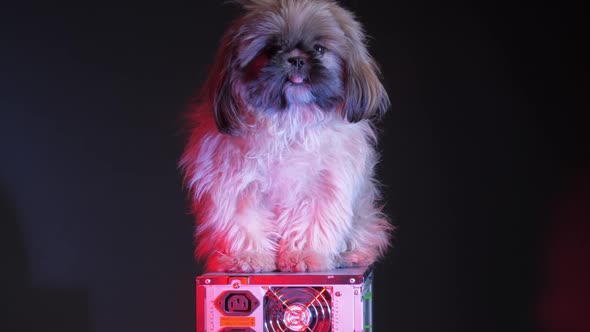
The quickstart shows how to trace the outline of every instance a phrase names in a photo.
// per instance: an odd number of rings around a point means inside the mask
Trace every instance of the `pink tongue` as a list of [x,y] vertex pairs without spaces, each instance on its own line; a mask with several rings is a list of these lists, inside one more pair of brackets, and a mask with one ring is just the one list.
[[292,83],[294,83],[298,84],[303,82],[303,78],[302,76],[294,75],[295,76],[290,76],[290,78],[289,78]]

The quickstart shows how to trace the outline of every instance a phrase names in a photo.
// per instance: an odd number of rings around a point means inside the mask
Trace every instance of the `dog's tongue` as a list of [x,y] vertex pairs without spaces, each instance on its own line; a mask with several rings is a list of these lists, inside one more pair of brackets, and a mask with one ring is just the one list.
[[291,75],[289,78],[289,80],[293,83],[298,84],[303,82],[304,80],[304,78],[302,76],[298,75]]

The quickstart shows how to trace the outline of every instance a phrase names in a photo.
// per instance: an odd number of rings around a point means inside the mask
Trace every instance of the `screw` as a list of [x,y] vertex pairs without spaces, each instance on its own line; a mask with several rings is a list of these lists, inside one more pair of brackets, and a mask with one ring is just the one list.
[[335,296],[337,296],[337,297],[341,296],[341,292],[337,291],[336,293],[335,291]]
[[349,284],[350,283],[352,284],[356,282],[356,279],[354,278],[350,278],[349,280]]
[[211,283],[211,279],[205,279],[205,284],[210,284]]

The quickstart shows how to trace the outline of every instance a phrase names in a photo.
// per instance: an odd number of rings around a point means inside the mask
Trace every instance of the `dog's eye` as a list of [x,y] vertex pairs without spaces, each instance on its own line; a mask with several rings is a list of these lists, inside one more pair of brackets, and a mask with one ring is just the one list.
[[269,46],[264,50],[264,54],[268,57],[272,57],[278,53],[280,49],[276,46],[272,45],[270,46]]
[[322,45],[316,44],[315,46],[314,44],[314,49],[319,55],[323,55],[325,53],[325,49]]

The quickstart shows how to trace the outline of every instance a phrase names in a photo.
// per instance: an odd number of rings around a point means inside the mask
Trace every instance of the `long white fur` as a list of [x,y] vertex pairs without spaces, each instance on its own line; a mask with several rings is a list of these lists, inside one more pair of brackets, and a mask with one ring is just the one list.
[[349,124],[338,112],[325,112],[312,105],[300,106],[296,104],[284,112],[266,112],[262,110],[249,110],[246,114],[248,128],[239,136],[224,135],[217,131],[210,105],[201,105],[194,115],[198,124],[191,136],[180,165],[185,171],[187,185],[192,193],[197,222],[195,255],[206,262],[206,270],[213,271],[259,272],[279,269],[285,271],[315,271],[374,262],[388,246],[391,226],[375,204],[379,197],[372,171],[377,157],[374,149],[375,133],[369,120]]

